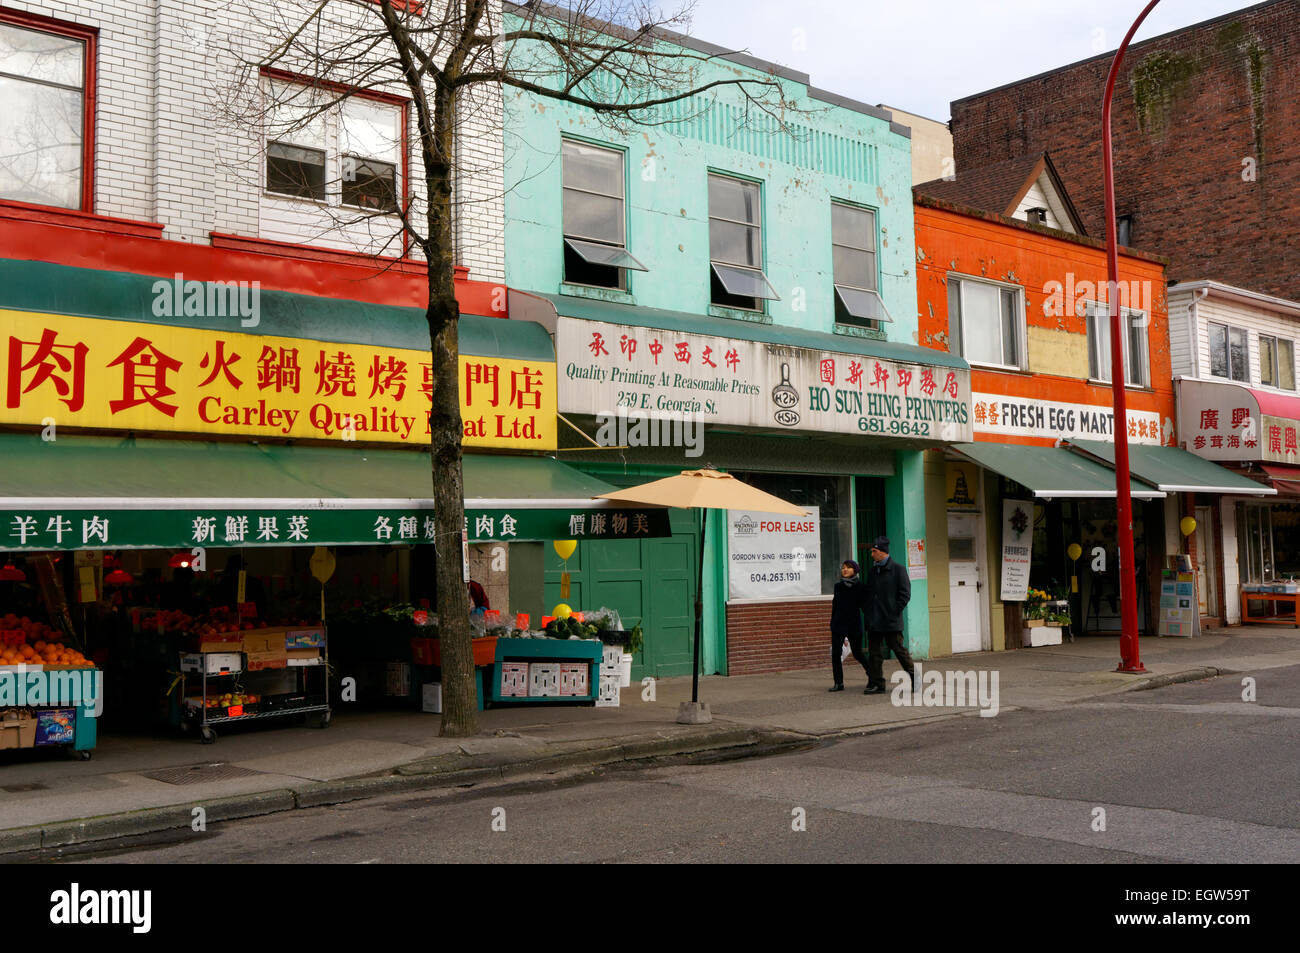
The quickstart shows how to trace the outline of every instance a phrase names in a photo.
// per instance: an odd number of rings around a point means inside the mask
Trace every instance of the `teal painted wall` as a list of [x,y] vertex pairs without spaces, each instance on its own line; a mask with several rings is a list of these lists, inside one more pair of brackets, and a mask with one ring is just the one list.
[[[907,539],[926,540],[926,523],[924,481],[924,451],[896,451],[896,475],[885,479],[886,525],[891,547],[890,557],[906,568],[908,564]],[[914,579],[911,583],[911,599],[905,611],[905,643],[910,654],[917,659],[930,658],[929,599],[927,579]]]
[[[885,326],[886,339],[904,344],[918,344],[914,238],[911,193],[911,139],[892,131],[888,120],[809,96],[806,85],[782,78],[787,95],[797,103],[801,113],[787,116],[788,133],[771,117],[757,116],[752,129],[741,123],[742,95],[725,87],[714,97],[667,107],[654,118],[680,121],[613,131],[587,109],[511,89],[505,90],[505,224],[507,284],[524,291],[583,294],[634,306],[704,315],[710,313],[708,173],[718,172],[761,182],[765,274],[782,300],[767,302],[765,316],[745,318],[828,333],[835,332],[831,228],[831,200],[870,207],[877,215],[878,287],[894,322]],[[627,293],[576,289],[563,284],[561,145],[565,136],[624,151],[627,247],[650,271],[630,272]],[[724,671],[726,666],[725,605],[727,578],[725,522],[719,512],[710,516],[704,575],[705,633],[702,672]],[[907,538],[925,538],[922,454],[898,453],[898,473],[886,482],[889,532],[905,565]],[[926,583],[916,580],[907,617],[908,639],[917,657],[927,657],[929,641]],[[765,76],[725,60],[702,67],[694,85],[741,75]]]
[[[879,288],[895,323],[886,326],[888,340],[917,344],[915,264],[911,194],[911,142],[879,118],[809,97],[805,86],[783,79],[784,88],[806,113],[788,118],[794,134],[782,132],[773,118],[760,116],[755,130],[738,126],[740,94],[724,87],[710,108],[704,100],[674,107],[662,116],[685,117],[703,109],[703,115],[665,125],[634,127],[622,134],[607,129],[589,110],[515,90],[505,90],[506,272],[510,287],[549,293],[562,292],[562,241],[561,140],[566,136],[625,151],[627,248],[649,268],[648,273],[630,272],[629,294],[598,292],[602,297],[645,307],[705,314],[709,311],[710,282],[707,177],[710,170],[761,181],[766,274],[782,300],[766,303],[771,322],[827,332],[834,330],[831,233],[831,199],[869,207],[877,212]],[[746,71],[741,67],[724,62],[703,67],[697,85]]]

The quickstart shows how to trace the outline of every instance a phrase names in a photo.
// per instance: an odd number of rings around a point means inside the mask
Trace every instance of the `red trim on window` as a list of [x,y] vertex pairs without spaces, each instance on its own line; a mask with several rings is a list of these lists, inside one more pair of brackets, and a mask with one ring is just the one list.
[[370,99],[401,106],[410,102],[410,98],[376,90],[362,89],[322,78],[269,67],[261,67],[260,74],[268,78],[297,85],[327,89],[336,92],[349,92],[360,98]]
[[162,224],[97,215],[92,213],[0,199],[0,220],[26,221],[75,228],[104,234],[155,239],[161,238],[164,228]]
[[[259,75],[275,80],[297,85],[326,89],[336,92],[350,92],[357,97],[399,106],[401,110],[401,137],[403,193],[401,200],[406,202],[405,210],[408,215],[411,207],[409,123],[411,100],[407,97],[375,90],[361,89],[341,83],[271,67],[262,67]],[[404,259],[410,252],[410,235],[402,229],[402,251]]]
[[36,14],[4,8],[0,8],[0,22],[77,39],[84,43],[83,77],[82,91],[83,95],[83,142],[80,211],[91,213],[94,208],[94,186],[97,65],[97,28],[57,20]]
[[[424,10],[424,4],[415,0],[392,0],[392,6],[399,11],[410,12],[418,16],[423,14]],[[368,0],[376,5],[380,4],[382,0]]]

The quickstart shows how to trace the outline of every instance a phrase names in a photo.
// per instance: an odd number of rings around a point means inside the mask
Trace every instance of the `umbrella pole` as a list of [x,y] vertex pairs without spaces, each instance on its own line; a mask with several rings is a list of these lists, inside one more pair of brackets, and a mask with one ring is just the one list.
[[707,523],[707,515],[704,509],[700,507],[700,532],[699,559],[697,567],[697,591],[695,603],[695,615],[692,684],[692,701],[680,703],[677,719],[677,723],[686,724],[704,724],[711,723],[711,714],[707,705],[700,704],[698,696],[699,674],[701,665],[702,641],[703,566],[705,555],[705,535]]
[[702,608],[703,564],[705,556],[705,534],[707,522],[707,511],[700,509],[700,534],[699,557],[697,568],[697,593],[695,603],[695,613],[693,669],[692,702],[698,704],[698,689],[702,650]]

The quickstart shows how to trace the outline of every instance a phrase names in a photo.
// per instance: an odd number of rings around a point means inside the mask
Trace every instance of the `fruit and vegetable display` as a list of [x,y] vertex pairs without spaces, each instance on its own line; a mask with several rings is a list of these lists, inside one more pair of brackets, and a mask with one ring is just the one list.
[[566,639],[571,638],[588,639],[597,637],[599,630],[595,624],[582,622],[571,615],[565,618],[555,618],[546,624],[546,632],[550,637]]
[[11,613],[0,618],[0,665],[40,665],[50,668],[75,668],[94,667],[80,651],[63,643],[63,635],[45,623],[34,621],[26,616],[19,617]]

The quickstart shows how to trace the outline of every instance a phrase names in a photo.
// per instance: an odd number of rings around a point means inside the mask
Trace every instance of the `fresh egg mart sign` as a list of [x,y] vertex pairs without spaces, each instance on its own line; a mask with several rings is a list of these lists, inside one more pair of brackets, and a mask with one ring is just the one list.
[[644,415],[681,414],[694,416],[706,423],[793,430],[880,435],[928,442],[973,440],[969,370],[884,361],[864,356],[561,317],[557,328],[560,409],[570,413]]
[[[1110,406],[1081,404],[981,393],[972,395],[974,431],[985,434],[1036,437],[1055,439],[1081,439],[1111,442],[1114,438],[1114,413]],[[1172,441],[1172,421],[1166,421],[1163,429],[1159,413],[1129,409],[1127,413],[1129,443],[1161,445]]]
[[[6,422],[41,427],[51,418],[58,426],[120,430],[192,432],[288,439],[313,438],[427,444],[433,381],[431,359],[426,352],[348,343],[327,342],[78,317],[0,310],[0,385]],[[550,362],[461,355],[458,368],[464,446],[550,450],[556,447],[556,365]]]

